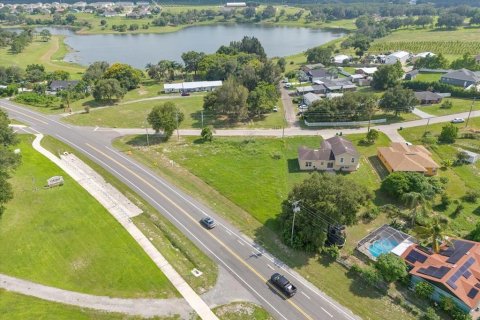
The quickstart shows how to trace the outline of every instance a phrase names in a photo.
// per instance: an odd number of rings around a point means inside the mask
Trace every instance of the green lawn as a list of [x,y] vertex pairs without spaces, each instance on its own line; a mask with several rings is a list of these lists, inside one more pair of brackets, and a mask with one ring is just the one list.
[[[10,292],[0,289],[0,312],[1,318],[12,320],[28,320],[45,319],[68,320],[88,320],[92,319],[99,320],[135,320],[144,319],[141,317],[137,317],[116,313],[109,313],[51,302],[15,293]],[[162,318],[157,317],[149,319],[166,320],[173,320],[179,318],[175,317]]]
[[480,50],[480,34],[478,28],[462,28],[455,30],[449,30],[425,28],[410,28],[402,29],[393,32],[388,36],[375,40],[369,50],[370,53],[378,53],[390,51],[401,50],[409,51],[415,53],[427,51],[433,52],[437,54],[442,53],[447,59],[452,60],[466,53],[473,54],[477,54]]
[[431,82],[435,82],[440,80],[442,75],[444,75],[441,73],[419,73],[414,80],[416,81]]
[[[99,295],[107,295],[117,297],[173,297],[179,295],[163,274],[131,237],[101,205],[82,188],[61,170],[31,147],[32,136],[22,136],[22,142],[19,146],[22,152],[23,162],[11,180],[15,197],[7,206],[0,223],[0,272],[13,276],[64,289]],[[65,186],[52,189],[45,189],[46,178],[61,174],[65,180]]]
[[[172,93],[171,99],[163,100],[155,100],[131,103],[122,102],[118,105],[97,110],[91,109],[90,114],[76,114],[65,118],[65,121],[76,125],[127,128],[143,128],[145,125],[145,119],[154,106],[170,101],[175,103],[178,108],[183,112],[185,116],[184,121],[180,124],[180,128],[202,128],[203,95],[197,94],[187,97],[180,97]],[[219,119],[210,113],[204,112],[203,117],[204,125],[211,125],[217,128],[230,127],[250,127],[281,128],[284,122],[284,118],[283,106],[279,103],[279,111],[270,114],[263,118],[251,122],[241,123],[232,123],[226,120]]]
[[68,71],[74,79],[79,78],[81,73],[84,71],[84,67],[77,65],[61,61],[68,50],[63,41],[63,37],[59,36],[52,36],[49,42],[45,42],[36,40],[26,47],[24,51],[18,54],[13,54],[9,52],[9,47],[0,48],[0,66],[8,66],[15,65],[24,68],[30,64],[36,64],[40,63],[44,65],[47,71],[52,71],[61,70]]
[[[133,157],[149,166],[161,176],[171,181],[210,206],[217,212],[228,218],[243,232],[272,252],[280,259],[294,268],[327,294],[365,319],[413,319],[413,317],[374,290],[347,276],[345,269],[339,265],[321,263],[316,255],[310,255],[290,250],[281,244],[274,230],[276,226],[273,220],[280,210],[280,201],[285,198],[290,187],[309,175],[304,172],[298,172],[296,154],[298,145],[318,146],[321,138],[313,137],[286,138],[284,143],[281,139],[271,138],[216,138],[212,144],[197,143],[191,137],[178,142],[162,143],[148,149],[141,146],[145,137],[123,137],[113,144],[122,151],[130,151]],[[379,178],[368,162],[375,152],[375,146],[364,147],[359,145],[358,150],[362,153],[361,168],[347,177],[366,184],[371,190],[378,189]],[[348,230],[349,242],[347,250],[370,230],[387,220],[382,216],[371,224],[360,224]],[[376,146],[388,144],[388,139],[382,134]],[[364,135],[347,136],[356,144]],[[169,158],[176,159],[177,165],[173,166],[168,162]],[[260,221],[265,221],[265,226]]]
[[[480,161],[473,165],[467,165],[455,166],[445,169],[440,170],[438,175],[449,178],[446,191],[452,198],[460,200],[468,190],[480,190]],[[465,209],[457,216],[453,216],[452,213],[456,207],[453,203],[447,208],[434,207],[436,210],[450,217],[452,221],[451,226],[453,233],[460,236],[464,236],[470,232],[479,220],[479,203],[473,203],[463,202]],[[480,141],[460,138],[453,145],[445,144],[434,144],[429,147],[433,154],[433,158],[440,164],[442,160],[450,159],[454,160],[459,148],[469,149],[480,154]],[[424,127],[418,127],[414,128],[410,128],[399,131],[402,136],[407,140],[417,144],[422,143],[421,138],[425,129]],[[442,127],[446,124],[433,124],[427,128],[434,136],[438,136]],[[480,129],[480,118],[472,118],[469,124],[469,128],[477,130]],[[458,124],[457,126],[464,131],[465,124]]]
[[[453,107],[449,109],[444,109],[440,107],[442,103],[432,105],[420,106],[419,109],[430,114],[437,116],[460,113],[469,111],[472,105],[473,99],[447,98],[442,101],[450,101],[453,103]],[[472,107],[474,111],[479,109],[478,103]]]
[[[134,218],[133,221],[137,227],[141,229],[143,233],[148,235],[154,245],[170,263],[182,277],[197,293],[202,294],[214,286],[216,282],[218,273],[217,265],[179,230],[174,226],[162,215],[137,194],[98,164],[91,160],[80,152],[49,136],[45,136],[41,145],[55,154],[66,152],[73,153],[103,177],[108,182],[143,210],[144,213]],[[203,275],[198,277],[194,276],[190,271],[195,268],[202,271]]]

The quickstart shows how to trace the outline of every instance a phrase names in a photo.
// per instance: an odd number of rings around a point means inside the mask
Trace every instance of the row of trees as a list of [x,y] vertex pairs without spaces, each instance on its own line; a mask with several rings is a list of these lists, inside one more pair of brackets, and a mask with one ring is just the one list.
[[464,68],[472,71],[476,71],[480,70],[480,65],[476,62],[475,57],[465,53],[462,57],[455,60],[450,63],[442,54],[434,55],[430,55],[424,58],[420,58],[415,61],[414,66],[418,69],[422,68],[435,69],[448,69],[448,68],[457,70],[458,69]]

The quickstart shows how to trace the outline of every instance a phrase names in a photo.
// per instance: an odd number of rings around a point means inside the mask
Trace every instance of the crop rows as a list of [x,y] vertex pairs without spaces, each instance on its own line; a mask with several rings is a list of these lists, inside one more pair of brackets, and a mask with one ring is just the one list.
[[374,42],[369,51],[371,53],[381,53],[391,51],[402,50],[416,53],[428,51],[438,54],[439,53],[451,55],[462,55],[465,53],[472,54],[476,54],[480,53],[480,42],[460,41],[397,41],[395,42]]

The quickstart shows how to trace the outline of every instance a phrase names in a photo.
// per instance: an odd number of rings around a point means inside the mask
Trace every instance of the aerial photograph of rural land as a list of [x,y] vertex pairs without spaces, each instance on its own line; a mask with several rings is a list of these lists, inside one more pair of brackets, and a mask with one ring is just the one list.
[[0,320],[459,320],[480,320],[480,0],[248,0],[244,2],[209,0],[0,0]]

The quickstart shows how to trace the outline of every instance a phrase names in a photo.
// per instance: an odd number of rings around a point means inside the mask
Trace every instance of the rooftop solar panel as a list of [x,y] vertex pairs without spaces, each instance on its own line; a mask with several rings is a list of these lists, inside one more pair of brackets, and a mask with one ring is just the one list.
[[447,283],[451,288],[456,289],[457,289],[457,287],[455,283],[451,281],[451,280],[450,278],[447,282]]
[[427,267],[429,268],[420,268],[418,271],[418,272],[435,278],[440,279],[451,269],[443,266],[439,268],[432,266]]
[[454,264],[460,260],[473,246],[475,244],[459,240],[455,240],[457,241],[454,241],[453,252],[447,261],[449,263]]
[[471,272],[467,270],[463,275],[467,280],[471,275]]
[[476,283],[478,284],[475,284],[475,287],[480,289],[480,283]]
[[412,263],[414,263],[417,261],[421,262],[422,263],[426,261],[427,257],[428,256],[422,255],[424,254],[418,252],[414,250],[413,250],[407,255],[406,260]]
[[468,292],[467,296],[472,299],[474,299],[477,294],[479,290],[475,288],[473,288]]

